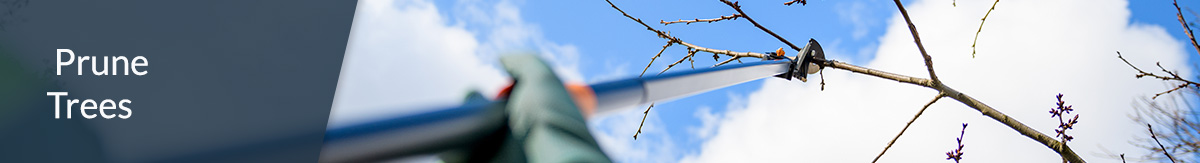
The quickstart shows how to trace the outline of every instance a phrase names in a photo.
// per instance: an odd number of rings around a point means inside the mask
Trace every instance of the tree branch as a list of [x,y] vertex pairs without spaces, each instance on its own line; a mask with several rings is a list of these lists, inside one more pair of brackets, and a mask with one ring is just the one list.
[[1187,36],[1188,36],[1199,55],[1200,53],[1200,44],[1198,44],[1194,36],[1192,31],[1188,25],[1182,14],[1179,6],[1178,5],[1177,0],[1173,0],[1173,4],[1177,10],[1177,18],[1185,30]]
[[659,73],[657,74],[661,74],[678,64],[682,63],[684,61],[689,59],[694,56],[694,54],[698,51],[691,49],[689,49],[687,55],[676,62],[675,62],[671,64],[666,68]]
[[709,23],[716,22],[723,20],[735,20],[740,17],[742,17],[742,15],[738,14],[735,14],[727,16],[722,16],[718,18],[707,19],[703,19],[683,20],[682,19],[675,21],[669,21],[660,20],[660,23],[666,25],[677,23],[685,23],[685,25],[692,23],[703,22]]
[[639,76],[640,77],[642,77],[648,69],[653,63],[666,49],[672,45],[673,45],[674,41],[668,41],[666,45],[664,45],[662,49],[653,57],[652,57],[650,62],[647,65]]
[[976,46],[979,35],[981,32],[986,19],[995,8],[996,4],[998,4],[999,0],[996,0],[988,11],[982,19],[981,17],[981,22],[973,41],[972,48],[972,56],[974,59],[976,52]]
[[779,35],[766,28],[758,23],[746,14],[743,11],[740,7],[737,2],[732,2],[728,0],[720,0],[729,6],[734,9],[740,14],[748,21],[752,23],[753,25],[784,43],[793,49],[797,51],[802,51],[802,48],[799,47],[790,42]]
[[917,46],[924,59],[930,77],[933,81],[935,85],[941,82],[937,77],[934,71],[933,63],[930,55],[926,51],[920,39],[919,35],[915,26],[912,22],[907,12],[899,0],[894,0],[894,2],[898,8],[901,14],[905,20]]
[[718,63],[719,64],[716,64],[712,67],[716,67],[730,62],[736,60],[740,59],[742,57],[738,56],[740,57],[734,57]]
[[[644,27],[648,30],[653,32],[659,37],[668,40],[668,44],[657,54],[655,58],[663,52],[668,46],[672,45],[672,43],[682,45],[694,50],[711,53],[725,55],[732,57],[738,58],[743,57],[764,58],[766,54],[750,52],[738,52],[727,50],[720,50],[708,48],[700,46],[685,42],[678,38],[670,35],[669,32],[665,32],[654,28],[645,23],[641,20],[628,14],[611,2],[610,0],[605,1],[609,3],[611,7],[615,9],[621,13],[626,17],[638,23]],[[744,14],[737,14],[742,16],[740,17],[744,17]],[[645,68],[648,69],[649,65]],[[748,17],[745,18],[749,19]]]
[[962,143],[962,141],[965,135],[965,130],[967,126],[968,128],[968,123],[963,123],[963,127],[961,131],[960,132],[960,136],[956,139],[957,145],[956,149],[946,153],[947,157],[946,159],[956,161],[954,162],[959,163],[962,158],[963,154],[964,156],[963,150],[964,146]]
[[648,113],[654,106],[653,102],[644,112],[644,116],[640,124],[639,125],[638,129],[633,137],[634,137],[635,141],[636,140],[638,136],[641,132],[641,130],[644,125],[645,120],[648,115]]
[[847,70],[856,73],[864,74],[905,83],[917,85],[937,90],[954,99],[1011,128],[1019,133],[1048,147],[1067,159],[1071,162],[1081,163],[1086,162],[1067,146],[1054,138],[1043,134],[983,103],[969,96],[947,86],[943,84],[934,84],[933,80],[902,75],[862,67],[832,60],[822,63],[826,67]]
[[1132,68],[1139,72],[1136,74],[1136,78],[1149,77],[1160,79],[1166,81],[1175,81],[1184,82],[1172,89],[1157,94],[1151,99],[1155,99],[1161,95],[1176,91],[1182,88],[1189,86],[1200,86],[1200,83],[1199,83],[1185,79],[1173,72],[1167,70],[1160,65],[1162,64],[1156,64],[1162,71],[1166,72],[1169,76],[1158,75],[1152,73],[1146,72],[1137,67],[1133,65],[1123,57],[1119,51],[1117,51],[1118,57],[1120,59]]
[[793,0],[786,2],[783,4],[789,6],[795,3],[799,3],[803,6],[804,5],[806,5],[806,0]]
[[[1046,146],[1070,161],[1080,163],[1085,162],[1067,146],[1054,138],[1043,134],[979,101],[967,95],[940,83],[933,71],[931,58],[925,51],[919,40],[915,27],[908,18],[907,13],[900,4],[898,0],[896,0],[897,5],[906,19],[916,42],[924,58],[932,79],[927,79],[891,73],[831,60],[819,60],[813,62],[825,67],[840,69],[905,83],[917,85],[936,90],[945,96],[956,100],[1009,127],[1015,131]],[[629,15],[616,6],[610,1],[606,0],[612,7],[620,12],[625,16],[654,32],[661,38],[670,40],[693,49],[695,51],[716,52],[728,52],[724,54],[736,54],[731,51],[702,48],[682,41],[663,32],[654,29],[638,19]],[[720,0],[730,6],[755,26],[798,51],[803,51],[800,47],[796,46],[785,39],[759,24],[741,10],[737,3],[726,0]],[[764,58],[765,54],[745,52],[745,57]]]
[[1148,128],[1149,132],[1150,130],[1151,137],[1160,147],[1162,150],[1164,155],[1166,155],[1169,160],[1173,163],[1175,162],[1175,160],[1169,152],[1167,152],[1165,146],[1162,145],[1161,142],[1159,142],[1153,131],[1152,126],[1149,124],[1147,124]]
[[659,30],[657,30],[650,26],[645,23],[639,19],[632,16],[628,14],[613,4],[610,0],[605,1],[609,3],[611,7],[617,10],[621,13],[626,17],[631,19],[645,27],[649,30],[654,32],[656,33],[658,37],[666,39],[673,42],[682,42],[677,39],[678,38],[672,37],[667,33]]
[[927,108],[936,102],[943,97],[945,97],[944,94],[939,94],[921,108],[914,116],[902,129],[885,147],[874,159],[872,162],[877,162],[898,139],[911,125],[914,121],[918,119]]
[[767,54],[752,52],[739,52],[727,50],[724,50],[708,48],[695,45],[685,42],[680,42],[680,44],[699,51],[712,53],[717,54],[726,55],[732,57],[745,57],[762,58],[766,58]]

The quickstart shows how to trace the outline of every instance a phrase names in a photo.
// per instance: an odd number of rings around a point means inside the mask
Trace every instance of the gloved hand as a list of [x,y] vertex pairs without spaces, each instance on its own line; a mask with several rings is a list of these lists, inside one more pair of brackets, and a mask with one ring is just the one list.
[[481,161],[504,162],[611,162],[600,148],[588,129],[583,115],[562,82],[546,64],[535,55],[509,55],[501,57],[501,62],[514,80],[505,108],[507,119],[507,128],[502,129],[465,151],[448,152],[442,155],[443,162],[477,162]]

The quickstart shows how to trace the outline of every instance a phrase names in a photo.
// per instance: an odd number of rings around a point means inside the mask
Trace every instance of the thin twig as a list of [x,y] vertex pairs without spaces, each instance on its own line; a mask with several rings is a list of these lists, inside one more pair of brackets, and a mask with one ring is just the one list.
[[676,37],[671,36],[669,32],[665,32],[654,28],[645,23],[641,20],[628,14],[614,4],[610,0],[606,0],[610,5],[610,6],[618,11],[623,15],[628,18],[638,23],[644,27],[648,30],[653,32],[659,37],[667,40],[676,44],[683,45],[689,48],[704,52],[725,55],[732,57],[745,57],[762,58],[766,56],[766,54],[750,52],[738,52],[727,50],[720,50],[708,48],[700,46],[685,42],[680,39]]
[[644,112],[644,116],[640,124],[639,125],[638,129],[634,136],[633,136],[635,140],[636,140],[638,136],[641,132],[643,126],[647,116],[648,116],[648,112],[654,107],[654,103],[652,103]]
[[[688,50],[688,54],[684,57],[677,61],[671,64],[666,68],[659,73],[657,74],[661,74],[678,64],[679,64],[688,59],[694,56],[694,54],[698,51],[689,48]],[[693,68],[694,70],[694,67]]]
[[874,159],[872,162],[877,162],[887,151],[904,133],[911,125],[916,120],[920,117],[927,108],[936,102],[946,95],[940,93],[921,108],[914,116],[902,129],[885,147]]
[[1182,14],[1179,6],[1178,5],[1177,0],[1173,0],[1173,4],[1177,10],[1177,18],[1185,30],[1187,36],[1188,36],[1199,55],[1200,53],[1200,44],[1198,44],[1194,36],[1193,37],[1193,32],[1187,24],[1187,23]]
[[[624,16],[638,23],[650,31],[654,32],[658,37],[669,40],[668,42],[652,59],[651,63],[646,66],[640,76],[644,75],[645,71],[652,65],[653,61],[663,53],[667,48],[673,44],[678,44],[683,45],[689,48],[688,55],[664,69],[660,74],[668,70],[675,65],[681,63],[685,59],[689,59],[695,55],[699,51],[709,52],[715,54],[721,54],[733,57],[732,60],[738,60],[740,64],[740,57],[747,57],[764,58],[767,54],[748,52],[736,52],[728,50],[719,50],[707,48],[688,43],[670,35],[669,32],[666,32],[655,29],[639,19],[628,14],[614,4],[609,0],[605,1],[610,4],[611,7],[618,11]],[[634,136],[635,140],[640,133],[643,125],[649,110],[655,105],[651,104],[644,113],[644,116],[642,122]],[[720,64],[729,63],[727,61]]]
[[1151,135],[1151,138],[1155,140],[1155,142],[1159,145],[1162,150],[1164,155],[1166,155],[1171,161],[1173,163],[1175,162],[1175,160],[1171,154],[1166,150],[1165,146],[1162,145],[1157,138],[1153,130],[1152,126],[1148,123],[1147,122],[1148,129]]
[[664,45],[662,49],[653,57],[651,59],[650,63],[647,64],[647,65],[639,76],[640,77],[642,77],[648,69],[653,63],[666,49],[672,45],[673,45],[674,41],[668,41],[666,45]]
[[947,160],[952,160],[956,162],[957,163],[959,163],[962,158],[963,154],[964,156],[963,150],[964,146],[962,143],[962,141],[965,135],[965,130],[968,126],[968,124],[967,123],[963,123],[963,127],[961,131],[960,130],[960,135],[956,140],[957,144],[957,148],[956,149],[946,153],[947,157]]
[[764,58],[767,54],[752,52],[739,52],[727,50],[722,50],[703,47],[695,45],[685,42],[679,42],[680,44],[699,51],[711,53],[725,55],[732,57],[747,57],[760,58]]
[[1151,98],[1154,99],[1155,99],[1160,96],[1171,92],[1176,91],[1182,88],[1189,86],[1188,84],[1181,84],[1174,88],[1163,92],[1157,93]]
[[933,80],[934,84],[939,84],[940,82],[934,71],[932,59],[930,55],[926,51],[921,41],[918,33],[916,27],[911,20],[906,10],[901,3],[900,0],[894,0],[894,2],[898,8],[901,14],[905,20],[917,46],[924,59],[930,78]]
[[1180,78],[1181,77],[1177,74],[1171,71],[1165,69],[1161,64],[1161,62],[1156,62],[1156,66],[1160,68],[1160,70],[1167,73],[1173,77],[1178,78]]
[[1133,65],[1123,57],[1119,51],[1117,51],[1118,57],[1120,59],[1132,68],[1138,72],[1135,77],[1139,78],[1146,77],[1150,77],[1167,81],[1175,81],[1184,82],[1172,89],[1156,94],[1152,99],[1155,99],[1161,95],[1173,92],[1185,87],[1190,86],[1200,86],[1200,83],[1199,83],[1185,79],[1173,72],[1167,70],[1160,65],[1162,64],[1156,64],[1162,71],[1167,72],[1169,76],[1159,75],[1151,73],[1144,71],[1137,67]]
[[740,59],[742,57],[735,57],[728,59],[717,64],[712,67],[716,67],[730,62],[736,60]]
[[981,22],[973,41],[972,48],[972,56],[974,59],[976,52],[976,46],[978,38],[982,30],[984,24],[987,18],[990,14],[995,8],[996,4],[998,4],[999,0],[996,0],[988,11],[982,19],[981,17]]
[[657,30],[645,23],[639,19],[632,16],[628,14],[613,4],[610,0],[606,0],[610,5],[613,8],[617,10],[621,13],[626,17],[631,19],[645,27],[649,30],[654,32],[656,33],[658,37],[670,40],[670,41],[679,42],[677,38],[671,37],[668,33],[658,30]]
[[1118,53],[1118,58],[1125,62],[1127,65],[1132,66],[1130,67],[1138,71],[1139,71],[1139,75],[1137,75],[1137,78],[1140,78],[1144,76],[1144,74],[1147,74],[1152,75],[1154,74],[1147,73],[1145,72],[1133,65],[1125,59],[1123,57],[1119,51],[1116,51],[1117,55]]
[[806,5],[806,0],[790,0],[792,1],[785,2],[784,5],[788,5],[789,6],[795,3],[799,3],[803,6],[804,5]]
[[[1074,117],[1075,118],[1064,119],[1070,112],[1074,110],[1072,105],[1066,105],[1066,102],[1061,99],[1065,96],[1061,93],[1056,96],[1057,102],[1055,107],[1050,109],[1051,118],[1057,117],[1060,122],[1057,129],[1055,129],[1056,135],[1060,140],[1064,144],[1074,139],[1074,137],[1069,135],[1067,131],[1073,129],[1073,125],[1078,123],[1079,114],[1077,112]],[[1064,163],[1069,162],[1064,156],[1061,161]]]
[[766,28],[758,23],[750,17],[745,13],[743,11],[740,6],[737,2],[732,2],[728,0],[720,0],[729,6],[734,9],[740,14],[748,21],[752,23],[753,25],[784,43],[793,49],[797,51],[802,51],[802,48],[799,47],[788,41],[779,35]]
[[818,72],[821,80],[820,83],[820,90],[823,91],[824,91],[825,85],[825,81],[823,75],[823,70],[819,70]]
[[[688,57],[689,64],[691,68],[692,69],[694,70],[695,69],[694,62],[694,57]],[[690,54],[688,55],[693,56],[694,56],[695,51],[689,52]]]
[[733,15],[726,16],[722,16],[718,18],[706,19],[700,19],[686,20],[680,19],[676,21],[670,21],[660,20],[660,23],[666,25],[677,23],[685,23],[685,25],[687,25],[691,23],[704,22],[708,23],[717,22],[723,20],[735,20],[740,17],[742,17],[742,15],[738,14],[731,14]]

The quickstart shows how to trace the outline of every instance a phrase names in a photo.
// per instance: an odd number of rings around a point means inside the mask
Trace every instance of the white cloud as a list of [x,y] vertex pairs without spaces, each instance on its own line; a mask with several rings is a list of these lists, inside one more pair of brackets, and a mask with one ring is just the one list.
[[473,33],[466,30],[461,26],[449,26],[432,2],[417,0],[364,0],[359,2],[347,49],[331,115],[331,126],[419,111],[422,106],[448,105],[459,102],[471,88],[483,91],[488,95],[496,94],[494,89],[507,82],[501,70],[477,57],[474,51],[480,46]]
[[868,31],[868,26],[874,25],[875,23],[867,19],[866,15],[872,11],[866,9],[865,2],[855,1],[848,4],[842,3],[836,6],[839,19],[852,25],[853,29],[851,34],[852,38],[856,40],[865,37]]
[[557,74],[566,81],[585,81],[578,68],[579,58],[579,49],[573,45],[556,43],[545,38],[538,25],[524,22],[521,16],[520,10],[517,6],[520,1],[515,2],[506,0],[496,2],[475,0],[459,0],[453,11],[463,15],[459,21],[469,27],[484,27],[482,28],[467,28],[474,29],[476,33],[485,33],[481,37],[484,44],[477,50],[479,55],[484,58],[495,58],[500,53],[510,52],[517,50],[538,52],[555,69]]
[[603,65],[603,69],[609,71],[605,72],[602,72],[598,74],[594,74],[588,79],[589,83],[593,83],[599,81],[607,81],[616,80],[624,78],[631,77],[630,71],[627,69],[634,66],[627,62],[615,63],[611,60],[605,60]]
[[712,108],[704,106],[696,110],[694,116],[701,121],[700,127],[689,128],[689,132],[690,132],[697,138],[704,139],[708,138],[715,133],[716,125],[717,120],[721,117],[718,115],[712,112]]
[[[1128,3],[1122,0],[1066,0],[1062,1],[1004,1],[993,11],[980,37],[977,58],[972,58],[970,46],[981,17],[992,3],[983,1],[959,1],[957,7],[938,1],[917,1],[906,5],[918,28],[928,51],[933,56],[939,77],[948,85],[976,98],[1045,134],[1053,135],[1058,119],[1051,119],[1047,112],[1055,103],[1054,94],[1063,93],[1068,104],[1074,105],[1081,121],[1072,132],[1077,138],[1068,144],[1086,160],[1110,162],[1101,149],[1136,156],[1147,152],[1128,144],[1129,140],[1143,136],[1144,127],[1129,120],[1134,99],[1168,89],[1160,81],[1134,78],[1132,70],[1117,58],[1115,51],[1120,51],[1137,66],[1149,67],[1160,60],[1164,67],[1179,69],[1185,75],[1192,74],[1185,64],[1186,56],[1183,44],[1171,37],[1163,27],[1129,22]],[[937,92],[921,87],[833,69],[825,71],[826,90],[820,91],[816,80],[806,83],[767,79],[760,90],[745,97],[747,104],[742,107],[733,107],[719,120],[716,134],[703,144],[701,152],[683,157],[682,162],[865,162],[871,160],[904,125]],[[1056,162],[1060,159],[1056,153],[964,105],[947,97],[931,106],[880,161],[885,162],[944,162],[944,153],[954,148],[962,123],[969,123],[964,140],[964,162]],[[866,67],[919,77],[926,76],[922,60],[902,19],[896,14],[890,20],[875,57]]]
[[455,15],[443,14],[433,2],[426,0],[361,0],[357,9],[330,119],[330,126],[334,126],[423,111],[441,106],[457,105],[472,90],[477,90],[489,97],[494,96],[509,79],[498,65],[499,54],[523,51],[537,52],[552,65],[565,81],[583,81],[582,76],[578,71],[578,49],[568,44],[561,44],[545,39],[536,25],[525,23],[520,17],[520,9],[511,1],[459,1],[452,6]]
[[606,154],[615,162],[674,162],[675,157],[679,155],[678,151],[674,149],[676,141],[671,138],[665,130],[663,121],[661,116],[652,110],[645,119],[645,123],[641,130],[642,132],[635,141],[632,137],[637,131],[636,129],[641,123],[646,105],[638,108],[627,109],[589,121],[589,128],[594,137]]

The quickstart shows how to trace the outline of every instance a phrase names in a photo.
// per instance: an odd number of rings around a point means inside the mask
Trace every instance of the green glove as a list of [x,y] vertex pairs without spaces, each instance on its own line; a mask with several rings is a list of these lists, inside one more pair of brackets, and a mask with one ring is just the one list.
[[443,162],[476,162],[480,161],[505,162],[611,162],[601,149],[589,131],[584,118],[568,92],[552,70],[535,55],[506,55],[500,59],[505,68],[515,81],[505,108],[507,116],[507,128],[501,130],[465,151],[453,151],[442,154]]

